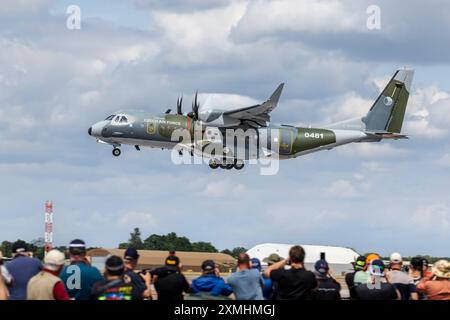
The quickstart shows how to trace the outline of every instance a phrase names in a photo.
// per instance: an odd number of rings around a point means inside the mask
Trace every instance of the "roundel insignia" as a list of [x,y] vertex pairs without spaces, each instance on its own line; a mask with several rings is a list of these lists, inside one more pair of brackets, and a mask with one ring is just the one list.
[[154,134],[156,130],[155,129],[155,124],[153,122],[149,122],[147,126],[147,132],[150,134]]
[[393,102],[393,99],[390,97],[385,97],[383,101],[385,105],[389,107],[392,106]]

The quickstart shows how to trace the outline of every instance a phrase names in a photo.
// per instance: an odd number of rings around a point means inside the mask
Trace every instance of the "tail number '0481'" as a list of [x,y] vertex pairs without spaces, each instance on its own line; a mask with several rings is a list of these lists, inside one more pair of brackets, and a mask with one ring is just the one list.
[[305,138],[323,139],[324,139],[324,134],[322,133],[311,133],[305,132]]

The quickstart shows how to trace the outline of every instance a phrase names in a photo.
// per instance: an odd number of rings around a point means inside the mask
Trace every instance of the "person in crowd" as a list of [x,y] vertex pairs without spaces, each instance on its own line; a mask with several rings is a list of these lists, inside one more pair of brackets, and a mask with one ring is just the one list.
[[261,261],[257,258],[252,258],[250,262],[251,262],[251,268],[254,269],[258,270],[262,278],[263,282],[262,291],[264,300],[269,300],[270,298],[273,294],[272,280],[266,277],[265,276],[263,272],[262,274],[262,268]]
[[316,261],[314,268],[315,268],[315,273],[318,285],[314,292],[314,300],[340,300],[341,298],[340,292],[341,288],[340,283],[331,276],[328,262],[323,259]]
[[354,279],[356,272],[365,270],[366,264],[366,257],[364,256],[359,256],[353,264],[354,271],[346,274],[345,277],[345,281],[347,286],[349,290],[350,299],[352,300],[356,299],[355,286],[356,288],[355,284]]
[[134,282],[125,280],[125,266],[123,260],[118,256],[113,255],[108,257],[105,263],[104,279],[94,284],[92,288],[91,297],[92,300],[142,300],[142,290],[136,286]]
[[419,282],[417,286],[418,292],[424,294],[428,300],[450,300],[450,262],[445,260],[439,260],[433,265],[432,274],[431,276],[425,275],[423,279]]
[[379,255],[375,253],[371,253],[366,256],[366,264],[364,269],[356,272],[354,278],[354,283],[356,286],[360,284],[364,284],[370,281],[371,279],[371,275],[368,269],[372,261],[375,260],[381,259]]
[[3,255],[1,251],[0,252],[0,276],[2,276],[4,281],[4,283],[6,286],[10,286],[12,283],[13,278],[12,277],[5,265],[3,259]]
[[201,266],[202,271],[202,275],[192,281],[192,294],[201,296],[224,297],[228,297],[234,290],[226,283],[222,277],[220,277],[219,269],[216,265],[213,260],[204,260]]
[[[313,291],[318,285],[315,275],[311,272],[306,270],[304,266],[305,252],[301,246],[293,246],[289,252],[289,259],[278,262],[268,267],[265,273],[277,286],[277,293],[276,300],[310,300],[313,296]],[[286,266],[290,266],[290,269],[285,269]]]
[[2,275],[0,275],[0,301],[7,300],[9,295],[8,290],[5,283],[4,279]]
[[245,253],[241,253],[238,257],[237,266],[237,271],[228,276],[227,281],[233,290],[234,293],[237,300],[264,300],[262,290],[264,283],[259,271],[256,269],[252,269],[249,255]]
[[414,281],[410,275],[402,271],[403,265],[403,261],[402,257],[400,253],[392,253],[390,257],[390,270],[386,272],[386,276],[390,283],[399,291],[401,296],[401,300],[418,300],[418,296],[416,288]]
[[[417,286],[420,281],[427,275],[425,273],[426,271],[428,276],[431,276],[427,265],[426,270],[424,265],[427,264],[428,266],[428,261],[424,258],[420,256],[416,256],[411,259],[409,267],[409,274],[413,280],[417,288]],[[426,296],[422,293],[418,292],[418,296],[419,300],[426,300]]]
[[[276,296],[276,283],[275,283],[270,279],[271,278],[266,276],[265,272],[262,273],[262,274],[264,282],[263,295],[265,300],[275,300]],[[263,259],[263,262],[267,263],[268,267],[276,263],[281,261],[282,259],[278,254],[274,253],[272,254],[271,254],[267,257]]]
[[40,272],[42,268],[42,264],[38,259],[30,257],[27,246],[24,244],[19,242],[14,244],[12,248],[13,256],[13,260],[9,262],[6,266],[7,271],[9,272],[13,280],[9,288],[9,300],[25,300],[27,296],[26,292],[28,283],[31,278]]
[[370,275],[369,281],[365,283],[357,285],[355,289],[356,295],[356,300],[399,300],[401,296],[397,289],[393,285],[389,283],[385,276],[385,266],[382,260],[376,259],[371,261],[367,269]]
[[71,299],[80,300],[90,300],[92,288],[95,283],[104,280],[99,270],[91,265],[87,259],[86,254],[86,246],[84,241],[79,239],[72,240],[69,245],[70,265],[65,266],[60,275],[60,276]]
[[429,261],[425,258],[423,256],[423,277],[432,277],[433,275],[433,273],[430,269],[429,271]]
[[59,276],[60,273],[65,263],[65,255],[61,252],[55,249],[48,252],[45,256],[43,269],[28,282],[27,291],[27,300],[71,300]]
[[424,266],[423,268],[424,263],[424,259],[420,256],[416,256],[411,259],[409,267],[409,274],[412,278],[415,284],[417,285],[424,277]]
[[179,258],[174,255],[169,255],[165,261],[165,266],[157,269],[152,272],[153,283],[158,295],[158,300],[165,301],[180,301],[184,299],[183,293],[187,293],[190,291],[190,287],[189,283],[186,279],[182,272],[182,265]]
[[140,256],[138,252],[135,248],[127,248],[124,254],[125,278],[129,281],[133,282],[134,285],[141,294],[143,298],[147,299],[151,299],[152,295],[151,288],[151,276],[149,272],[142,273],[142,276],[135,272],[138,262]]

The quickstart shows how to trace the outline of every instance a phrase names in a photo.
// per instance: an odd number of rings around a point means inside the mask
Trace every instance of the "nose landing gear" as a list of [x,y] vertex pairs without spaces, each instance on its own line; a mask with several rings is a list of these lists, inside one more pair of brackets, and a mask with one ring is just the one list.
[[115,147],[112,151],[113,156],[118,157],[121,155],[121,150],[119,148]]
[[214,170],[218,168],[219,166],[219,165],[216,160],[212,159],[209,162],[209,167]]

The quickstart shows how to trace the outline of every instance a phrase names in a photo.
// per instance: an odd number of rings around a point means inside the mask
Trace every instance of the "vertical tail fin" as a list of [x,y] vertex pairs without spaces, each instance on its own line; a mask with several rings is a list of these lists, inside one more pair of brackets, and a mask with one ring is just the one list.
[[404,118],[409,96],[414,75],[414,70],[398,70],[376,101],[366,116],[362,119],[366,126],[366,131],[378,133],[400,133],[402,128]]

